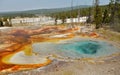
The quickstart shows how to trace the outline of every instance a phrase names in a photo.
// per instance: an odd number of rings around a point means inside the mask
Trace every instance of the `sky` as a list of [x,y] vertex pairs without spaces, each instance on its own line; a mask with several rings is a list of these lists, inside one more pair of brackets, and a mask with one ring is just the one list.
[[[44,9],[57,8],[66,7],[70,7],[71,6],[71,2],[72,0],[0,0],[0,12],[15,11],[32,10],[30,9]],[[73,0],[73,3],[74,6],[79,5],[92,5],[93,4],[93,0]],[[100,0],[99,4],[100,3],[102,5],[108,4],[109,2],[109,0]]]

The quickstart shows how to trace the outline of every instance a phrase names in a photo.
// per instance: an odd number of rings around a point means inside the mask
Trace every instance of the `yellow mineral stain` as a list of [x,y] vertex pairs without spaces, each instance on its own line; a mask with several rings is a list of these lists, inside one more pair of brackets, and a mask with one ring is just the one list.
[[[14,52],[10,54],[3,57],[1,61],[6,64],[13,64],[8,61],[12,58],[16,53],[20,51]],[[22,48],[23,50],[22,51],[24,51],[24,53],[26,56],[31,56],[33,53],[32,53],[32,47],[31,44],[27,45],[24,48]],[[20,50],[21,51],[21,50]]]
[[14,54],[10,54],[8,55],[4,57],[3,57],[1,61],[6,64],[11,64],[9,61]]
[[32,56],[33,52],[32,54],[32,45],[31,44],[24,47],[26,48],[23,50],[25,55],[28,56]]

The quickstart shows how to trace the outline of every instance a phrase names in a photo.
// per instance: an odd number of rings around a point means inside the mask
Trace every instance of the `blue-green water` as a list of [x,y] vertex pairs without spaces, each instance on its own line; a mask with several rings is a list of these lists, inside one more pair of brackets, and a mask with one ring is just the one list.
[[102,45],[97,42],[93,41],[79,41],[81,42],[76,42],[68,44],[67,44],[60,46],[63,50],[74,50],[80,53],[87,54],[94,54],[98,52],[98,49],[99,51],[101,47],[102,49]]
[[91,57],[97,57],[108,56],[115,53],[120,52],[120,49],[117,48],[111,44],[110,44],[106,42],[101,41],[87,40],[83,40],[81,41],[75,41],[63,43],[56,43],[58,44],[52,43],[47,43],[49,42],[45,43],[39,43],[33,44],[34,51],[43,55],[54,54],[55,54],[67,57],[76,58]]

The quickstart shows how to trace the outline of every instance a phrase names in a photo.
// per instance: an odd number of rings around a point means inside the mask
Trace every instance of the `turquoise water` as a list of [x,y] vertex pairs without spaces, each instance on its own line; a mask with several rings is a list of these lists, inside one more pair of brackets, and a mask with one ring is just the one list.
[[37,43],[33,45],[34,49],[34,51],[43,55],[54,54],[55,54],[67,57],[76,58],[92,57],[97,57],[108,56],[115,53],[120,52],[120,49],[117,48],[111,44],[108,43],[103,41],[86,40],[79,40],[81,41],[76,41],[61,43],[57,43],[57,44],[48,42],[46,43]]
[[99,51],[101,47],[102,49],[102,45],[97,42],[91,41],[79,41],[81,42],[76,42],[68,44],[67,44],[60,46],[63,50],[74,50],[80,53],[87,54],[94,54],[98,52],[98,49]]

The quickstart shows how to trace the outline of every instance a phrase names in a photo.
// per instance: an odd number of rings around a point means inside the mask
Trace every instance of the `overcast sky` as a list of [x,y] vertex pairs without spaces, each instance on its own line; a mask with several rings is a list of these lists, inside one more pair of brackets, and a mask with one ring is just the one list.
[[[71,3],[71,0],[0,0],[0,12],[11,11],[18,11],[25,10],[38,9],[42,9],[46,8],[47,9],[54,8],[69,7],[70,7]],[[93,1],[94,0],[73,0],[74,4],[73,2],[73,5],[92,5]],[[109,2],[109,0],[100,0],[100,4],[102,5],[110,3]]]

